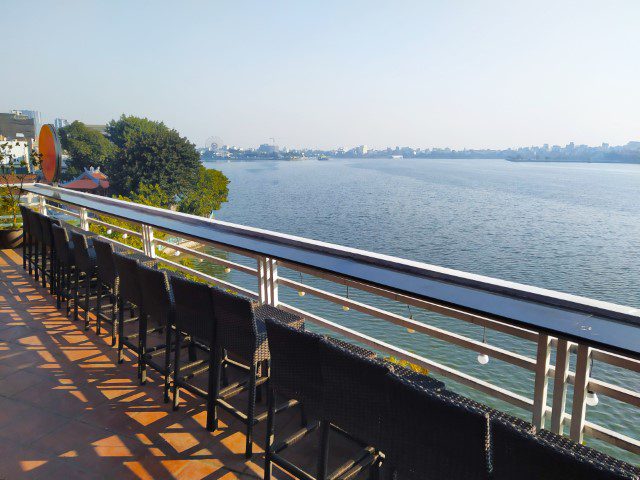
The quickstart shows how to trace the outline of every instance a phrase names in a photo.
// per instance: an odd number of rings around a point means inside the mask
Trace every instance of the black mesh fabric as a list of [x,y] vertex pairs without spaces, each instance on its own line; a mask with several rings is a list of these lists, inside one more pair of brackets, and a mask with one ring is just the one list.
[[384,396],[388,406],[388,413],[384,419],[382,449],[386,456],[386,464],[398,472],[398,479],[417,480],[427,479],[478,480],[488,478],[489,414],[466,404],[457,402],[430,389],[425,389],[414,383],[393,375],[387,375]]
[[606,480],[639,479],[640,472],[638,468],[590,448],[573,442],[569,439],[544,430],[537,435],[522,429],[503,419],[491,419],[491,432],[493,467],[493,479],[498,480],[516,479],[523,480],[536,480],[540,479],[551,480]]
[[323,383],[323,417],[368,445],[378,446],[381,438],[381,422],[387,406],[383,395],[385,383],[384,379],[389,373],[389,367],[381,362],[360,356],[331,342],[324,340],[320,344],[321,364]]
[[73,252],[73,244],[70,240],[67,230],[60,226],[56,225],[52,225],[52,233],[58,259],[62,265],[68,267],[74,264],[75,260]]
[[171,276],[169,280],[175,303],[175,308],[176,328],[180,331],[195,338],[204,344],[211,345],[213,341],[214,327],[214,311],[211,293],[211,287],[203,283],[193,281],[175,276]]
[[96,258],[94,249],[88,245],[87,236],[81,233],[72,230],[71,234],[74,247],[75,264],[80,271],[91,274],[95,271],[96,265]]
[[152,268],[139,264],[137,269],[138,281],[140,286],[142,303],[140,304],[142,310],[148,317],[151,324],[158,326],[167,326],[173,309],[173,298],[167,274],[165,271]]
[[127,255],[114,252],[113,257],[120,282],[120,289],[119,293],[123,302],[129,302],[137,306],[141,304],[141,293],[137,274],[138,260]]
[[92,241],[95,252],[99,279],[104,284],[114,289],[116,288],[116,284],[118,277],[115,262],[113,257],[114,253],[113,245],[109,242],[95,238]]
[[323,339],[319,335],[289,326],[279,321],[269,318],[265,320],[268,337],[271,360],[270,380],[276,394],[286,399],[295,399],[301,401],[311,415],[319,415],[321,406],[323,387],[320,360],[320,343]]

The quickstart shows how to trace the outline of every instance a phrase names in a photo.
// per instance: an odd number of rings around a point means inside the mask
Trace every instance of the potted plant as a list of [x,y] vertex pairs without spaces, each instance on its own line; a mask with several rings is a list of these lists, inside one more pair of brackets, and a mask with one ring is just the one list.
[[[0,143],[0,249],[17,248],[22,244],[22,219],[19,210],[19,206],[25,181],[35,179],[35,175],[28,172],[27,162],[23,159],[17,162],[9,142]],[[38,164],[41,156],[38,152],[32,152],[34,166]]]

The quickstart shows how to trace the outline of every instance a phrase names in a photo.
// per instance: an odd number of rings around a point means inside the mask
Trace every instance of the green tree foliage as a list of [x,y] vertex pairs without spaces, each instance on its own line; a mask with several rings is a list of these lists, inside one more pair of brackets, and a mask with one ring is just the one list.
[[107,136],[118,148],[115,157],[109,170],[111,183],[114,193],[124,195],[139,191],[140,184],[157,185],[172,199],[178,198],[190,189],[198,179],[200,158],[195,146],[173,129],[169,129],[164,123],[136,117],[122,115],[120,119],[111,121],[107,126]]
[[62,148],[66,151],[70,158],[66,161],[67,169],[64,176],[67,178],[73,178],[83,172],[85,168],[94,167],[99,168],[109,176],[110,170],[110,164],[114,157],[117,149],[114,144],[107,139],[104,135],[97,131],[87,127],[83,122],[75,121],[59,130],[61,143]]
[[214,210],[218,210],[221,206],[221,204],[227,201],[229,179],[222,172],[212,169],[207,169],[201,165],[198,174],[198,179],[194,187],[187,191],[179,205],[179,211],[202,216],[209,216]]
[[166,208],[170,208],[172,204],[171,199],[165,190],[160,185],[156,184],[150,185],[141,183],[136,192],[132,192],[127,196],[116,196],[115,198],[144,205]]

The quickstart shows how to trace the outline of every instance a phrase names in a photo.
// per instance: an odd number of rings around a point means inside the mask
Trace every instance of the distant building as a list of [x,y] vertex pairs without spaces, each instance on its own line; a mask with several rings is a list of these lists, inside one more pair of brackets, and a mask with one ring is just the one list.
[[24,109],[20,110],[12,110],[11,113],[25,116],[34,120],[34,128],[37,133],[42,125],[40,112],[35,110],[29,110]]
[[276,145],[265,144],[261,144],[257,150],[261,153],[270,154],[274,154],[279,152],[279,147]]
[[627,143],[625,147],[630,150],[640,150],[640,141],[631,141]]
[[76,178],[59,186],[78,191],[87,192],[102,195],[106,195],[108,189],[110,185],[108,179],[104,173],[100,172],[100,168],[92,168],[87,169]]
[[56,129],[60,129],[68,125],[69,125],[69,123],[66,119],[62,118],[55,118],[53,124]]
[[14,113],[17,111],[13,111],[10,113],[0,113],[0,137],[6,140],[34,141],[36,137],[36,127],[34,119],[21,113]]

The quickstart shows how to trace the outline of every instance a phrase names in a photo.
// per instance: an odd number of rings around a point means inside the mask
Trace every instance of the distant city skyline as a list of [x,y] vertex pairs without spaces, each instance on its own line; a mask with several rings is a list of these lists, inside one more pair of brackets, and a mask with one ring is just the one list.
[[[377,149],[397,146],[500,149],[549,144],[623,145],[640,138],[640,62],[635,61],[633,46],[640,44],[640,2],[630,0],[607,4],[595,1],[485,2],[404,2],[358,1],[217,3],[191,1],[142,3],[121,1],[101,2],[25,0],[0,6],[6,22],[5,51],[13,53],[8,70],[0,77],[0,112],[22,108],[40,111],[45,122],[59,118],[100,125],[125,113],[162,121],[201,147],[209,136],[218,135],[230,145],[256,146],[270,141],[293,148],[333,148],[366,145]],[[64,43],[50,41],[51,25],[64,34]]]

